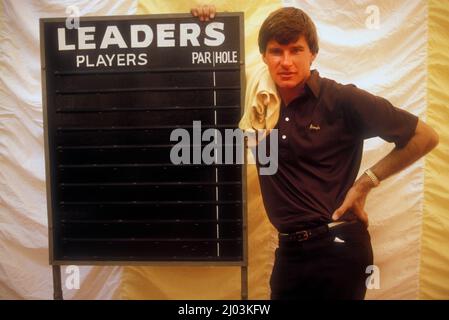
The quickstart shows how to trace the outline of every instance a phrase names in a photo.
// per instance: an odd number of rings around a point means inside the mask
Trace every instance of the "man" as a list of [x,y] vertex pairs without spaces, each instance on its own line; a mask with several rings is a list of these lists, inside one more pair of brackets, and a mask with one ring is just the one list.
[[[274,266],[270,281],[272,299],[363,299],[366,292],[366,267],[373,264],[372,248],[368,231],[368,216],[364,209],[365,201],[371,189],[378,186],[381,181],[402,170],[433,149],[438,143],[438,136],[435,131],[413,115],[393,106],[385,99],[375,96],[352,85],[342,85],[332,80],[320,77],[318,71],[309,69],[319,50],[318,39],[315,25],[306,13],[297,8],[282,8],[271,13],[261,26],[258,39],[259,49],[282,102],[277,123],[279,156],[278,172],[273,175],[259,175],[263,200],[269,219],[279,232],[279,246],[276,250]],[[360,166],[363,148],[363,140],[377,135],[397,146],[386,156],[356,179]],[[192,14],[204,21],[215,17],[215,8],[211,6],[201,6],[192,10]]]

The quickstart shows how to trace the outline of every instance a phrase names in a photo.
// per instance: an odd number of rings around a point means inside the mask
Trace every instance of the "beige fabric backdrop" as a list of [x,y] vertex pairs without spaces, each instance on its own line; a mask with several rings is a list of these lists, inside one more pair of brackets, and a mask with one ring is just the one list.
[[448,165],[449,153],[449,128],[447,124],[449,120],[449,90],[449,36],[449,1],[429,0],[429,7],[428,85],[428,106],[427,111],[428,123],[437,130],[440,136],[440,145],[426,159],[425,193],[421,261],[420,278],[420,299],[449,299],[449,175]]
[[[77,4],[83,15],[136,14],[138,1],[60,1],[58,5],[51,1],[18,1],[8,0],[3,2],[0,16],[0,298],[15,299],[47,299],[52,297],[51,269],[48,265],[47,217],[46,209],[38,27],[38,17],[65,16],[67,5]],[[312,0],[297,1],[296,5],[306,10],[317,23],[321,39],[321,50],[315,65],[322,74],[345,83],[352,82],[365,89],[388,98],[397,106],[406,109],[423,118],[426,110],[426,79],[427,1],[350,1]],[[422,214],[423,210],[423,160],[387,181],[370,196],[367,206],[371,219],[371,230],[376,257],[375,262],[381,269],[381,290],[370,290],[367,298],[418,298],[419,288],[418,284]],[[121,298],[198,299],[239,298],[240,273],[238,268],[157,268],[81,267],[82,278],[81,289],[76,291],[63,290],[67,299],[89,298],[100,299]],[[438,163],[433,170],[431,201],[435,200],[438,215],[432,214],[426,225],[422,261],[423,268],[421,285],[425,291],[421,298],[448,298],[447,249],[447,188],[443,187],[447,180],[435,178],[446,172],[445,164],[449,151],[446,143],[436,151]],[[249,168],[248,176],[250,255],[250,298],[269,298],[268,281],[272,263],[272,253],[276,244],[275,235],[264,214],[254,168]],[[252,2],[234,1],[214,1],[221,10],[246,12],[246,46],[248,67],[260,62],[255,45],[255,34],[267,13],[281,6],[280,1],[265,1]],[[443,44],[441,51],[436,51],[433,71],[436,75],[428,92],[434,97],[433,121],[438,124],[445,124],[444,89],[440,79],[448,79],[444,31],[434,40],[433,45]],[[139,3],[139,12],[163,13],[170,12],[187,12],[193,2],[153,0]],[[389,151],[391,146],[377,139],[367,140],[363,168],[373,163]],[[434,28],[443,30],[449,25],[446,6],[433,0]],[[366,21],[371,15],[365,11],[369,5],[376,5],[379,10],[379,29],[367,29]],[[284,1],[286,5],[293,5],[295,1]]]

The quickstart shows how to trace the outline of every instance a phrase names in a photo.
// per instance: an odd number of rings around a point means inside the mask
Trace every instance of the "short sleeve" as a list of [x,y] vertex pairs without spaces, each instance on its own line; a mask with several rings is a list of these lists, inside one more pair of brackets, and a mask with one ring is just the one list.
[[389,142],[395,143],[396,147],[401,148],[405,146],[414,134],[418,121],[418,117],[406,111],[393,106],[389,101],[383,98],[362,90],[351,84],[352,85],[344,85],[340,88],[339,103],[344,112],[345,118],[352,131],[360,135],[365,139],[378,136]]

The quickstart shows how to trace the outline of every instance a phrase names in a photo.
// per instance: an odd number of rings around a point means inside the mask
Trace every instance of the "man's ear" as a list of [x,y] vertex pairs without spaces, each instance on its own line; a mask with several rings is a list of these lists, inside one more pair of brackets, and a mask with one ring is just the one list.
[[262,58],[265,64],[267,64],[266,56],[264,52],[262,55]]
[[312,54],[312,56],[311,60],[310,65],[312,65],[317,55],[318,54]]

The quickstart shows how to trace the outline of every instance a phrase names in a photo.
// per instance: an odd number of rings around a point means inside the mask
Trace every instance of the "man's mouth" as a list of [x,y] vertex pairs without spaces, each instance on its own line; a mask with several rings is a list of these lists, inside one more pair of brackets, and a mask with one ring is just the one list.
[[296,73],[290,72],[282,72],[277,74],[282,78],[290,78]]

